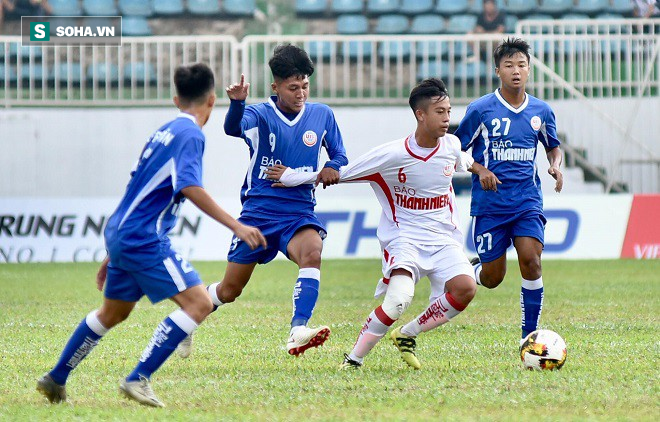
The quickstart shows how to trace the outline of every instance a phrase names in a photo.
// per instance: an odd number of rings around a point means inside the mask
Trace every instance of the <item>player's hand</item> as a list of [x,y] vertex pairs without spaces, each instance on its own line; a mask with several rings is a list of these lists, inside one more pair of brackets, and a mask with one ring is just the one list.
[[555,191],[558,193],[560,193],[563,187],[563,175],[559,168],[557,167],[552,167],[552,166],[548,169],[548,173],[556,180]]
[[494,173],[484,167],[479,173],[479,178],[481,186],[484,191],[492,190],[493,191],[497,191],[497,185],[502,183],[494,174]]
[[260,230],[254,227],[241,224],[234,232],[236,236],[247,244],[253,250],[260,246],[267,247],[267,242]]
[[109,257],[106,257],[102,263],[97,273],[96,280],[97,288],[99,291],[103,291],[103,289],[107,276],[107,268],[109,261]]
[[317,186],[322,182],[324,190],[328,185],[329,186],[339,183],[340,175],[338,171],[332,168],[328,167],[324,167],[318,175],[315,184]]
[[281,188],[286,187],[285,185],[279,182],[279,180],[282,176],[288,167],[281,164],[275,164],[277,165],[267,167],[265,171],[266,177],[269,180],[276,181],[270,187]]
[[245,82],[245,78],[244,74],[241,74],[240,82],[237,84],[233,84],[226,87],[226,92],[228,96],[231,100],[235,100],[244,101],[247,97],[250,84]]

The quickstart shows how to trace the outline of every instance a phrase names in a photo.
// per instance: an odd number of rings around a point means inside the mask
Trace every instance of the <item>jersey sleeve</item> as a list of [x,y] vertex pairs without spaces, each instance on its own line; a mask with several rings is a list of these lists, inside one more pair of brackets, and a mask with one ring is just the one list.
[[230,136],[239,137],[244,137],[244,132],[258,125],[258,116],[253,107],[245,107],[245,101],[231,100],[230,103],[229,109],[225,117],[224,128],[226,134]]
[[343,143],[343,139],[335,119],[334,115],[330,109],[328,109],[329,117],[326,129],[327,133],[326,133],[323,141],[330,160],[325,163],[324,167],[329,167],[338,170],[343,166],[348,165],[348,161]]
[[472,147],[475,140],[478,136],[480,132],[481,122],[481,114],[477,108],[472,104],[470,104],[467,109],[465,115],[461,121],[454,135],[458,137],[460,141],[462,150],[465,151]]
[[541,143],[548,149],[553,149],[559,146],[560,142],[557,136],[556,129],[555,116],[553,111],[548,107],[545,118],[540,130],[538,132],[538,138]]
[[385,170],[391,167],[396,160],[396,152],[391,145],[376,147],[352,161],[347,166],[340,168],[340,182],[346,182],[369,181],[369,176]]
[[175,174],[173,178],[175,183],[174,188],[174,193],[177,194],[183,189],[190,186],[196,186],[203,187],[202,178],[202,160],[204,149],[204,139],[201,132],[198,134],[184,134],[185,138],[181,142],[182,144],[178,153],[175,157]]

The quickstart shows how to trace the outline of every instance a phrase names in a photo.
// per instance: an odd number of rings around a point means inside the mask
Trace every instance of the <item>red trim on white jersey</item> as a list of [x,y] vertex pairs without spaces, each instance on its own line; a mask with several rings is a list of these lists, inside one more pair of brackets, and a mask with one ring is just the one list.
[[454,212],[452,204],[455,199],[455,196],[453,190],[453,184],[449,186],[450,191],[451,199],[449,202],[450,216],[450,220],[456,229],[458,227],[454,221]]
[[411,156],[418,159],[426,162],[427,161],[434,155],[436,154],[440,147],[440,140],[438,140],[438,144],[435,148],[428,156],[424,157],[419,156],[412,152],[409,145],[409,140],[412,135],[409,135],[405,140],[404,144],[407,151]]
[[395,203],[388,185],[385,181],[383,177],[380,173],[374,173],[374,174],[354,179],[356,181],[364,180],[373,182],[379,185],[379,186],[384,193],[389,203],[391,209],[393,221],[398,225],[395,208]]

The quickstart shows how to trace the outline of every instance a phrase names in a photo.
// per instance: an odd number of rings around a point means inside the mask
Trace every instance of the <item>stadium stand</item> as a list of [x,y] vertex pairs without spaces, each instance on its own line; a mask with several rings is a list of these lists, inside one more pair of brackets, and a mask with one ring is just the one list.
[[0,83],[5,83],[6,80],[11,84],[15,84],[17,80],[17,72],[15,67],[11,66],[7,66],[4,64],[0,63]]
[[632,1],[628,0],[612,0],[612,3],[608,9],[614,13],[619,13],[627,17],[632,16],[633,12],[633,6]]
[[78,0],[50,0],[49,3],[52,9],[52,14],[55,16],[78,16],[82,15],[82,9]]
[[332,0],[331,5],[331,11],[336,14],[340,14],[361,13],[364,11],[364,5],[363,0]]
[[409,15],[417,15],[424,14],[428,13],[432,11],[434,6],[434,0],[402,0],[400,12]]
[[118,84],[119,78],[119,70],[118,66],[112,63],[98,63],[93,66],[88,66],[86,73],[86,78],[90,83],[94,83],[95,79],[99,85],[103,84],[107,81],[114,86]]
[[256,8],[256,0],[223,0],[223,9],[226,14],[233,16],[250,16],[254,15]]
[[377,20],[376,25],[374,29],[374,33],[379,34],[402,34],[408,32],[409,23],[407,17],[403,15],[393,14],[387,15],[381,15]]
[[167,16],[171,16],[175,17],[178,15],[183,15],[185,10],[183,0],[153,0],[153,11],[155,15]]
[[444,32],[445,28],[445,21],[440,16],[434,15],[421,15],[413,17],[410,27],[409,32],[413,34],[438,34]]
[[574,6],[573,4],[573,0],[543,0],[540,6],[539,11],[541,13],[552,15],[554,17],[559,17],[564,14],[571,12]]
[[82,5],[83,10],[86,15],[93,16],[118,16],[118,10],[114,0],[83,0]]
[[369,24],[368,20],[365,16],[361,15],[342,15],[338,17],[336,24],[336,29],[338,34],[350,34],[355,35],[364,34],[368,33],[369,29]]
[[468,0],[438,0],[436,5],[435,11],[443,15],[454,15],[458,14],[467,13],[469,5]]
[[189,12],[194,15],[214,15],[219,14],[221,10],[219,0],[187,0],[187,7]]
[[148,17],[152,15],[153,13],[152,5],[150,0],[119,0],[119,7],[120,11],[123,16],[137,16]]
[[477,21],[477,17],[473,15],[469,14],[458,14],[450,17],[447,24],[446,31],[447,33],[458,34],[465,34],[474,30]]
[[152,35],[152,31],[146,18],[142,16],[125,16],[122,20],[122,35],[127,36],[147,36]]
[[80,85],[82,78],[83,72],[81,64],[78,62],[72,62],[70,63],[61,63],[57,66],[52,68],[48,77],[48,79],[51,85],[68,83],[70,80],[75,85]]
[[577,0],[577,4],[574,10],[578,13],[582,13],[586,14],[590,16],[594,16],[606,10],[609,6],[609,0]]
[[384,60],[397,60],[399,57],[406,61],[410,56],[412,48],[412,42],[408,41],[384,41],[379,46],[379,56]]
[[297,14],[304,15],[322,15],[326,12],[327,8],[327,0],[296,0],[295,5],[295,9]]
[[123,75],[124,75],[124,83],[128,85],[133,82],[139,85],[152,84],[156,84],[156,72],[154,67],[151,63],[137,62],[125,63]]
[[514,14],[518,16],[523,16],[531,12],[539,6],[536,0],[508,0],[505,7],[503,7],[508,14]]
[[400,5],[400,0],[367,0],[366,12],[371,15],[378,15],[382,14],[395,13],[399,11]]

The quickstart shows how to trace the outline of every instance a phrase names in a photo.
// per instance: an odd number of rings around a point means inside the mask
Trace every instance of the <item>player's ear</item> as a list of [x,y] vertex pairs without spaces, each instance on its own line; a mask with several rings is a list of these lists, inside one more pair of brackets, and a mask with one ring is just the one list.
[[175,105],[177,108],[181,108],[180,104],[180,100],[178,96],[176,94],[173,98],[173,101]]
[[215,92],[212,92],[209,96],[207,100],[207,103],[208,107],[212,108],[213,107],[216,100],[216,96]]
[[424,120],[424,110],[423,110],[420,108],[419,108],[415,110],[415,114],[416,118],[419,122],[423,122]]
[[277,93],[277,84],[276,82],[272,82],[271,84],[271,88],[273,92]]

